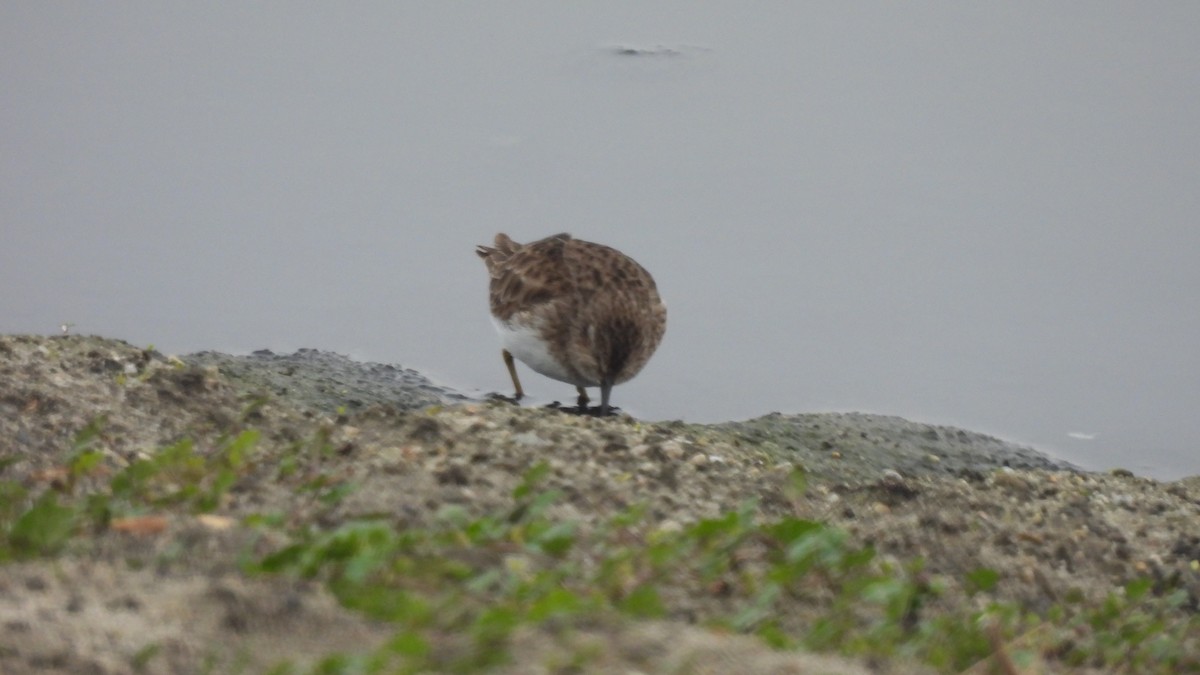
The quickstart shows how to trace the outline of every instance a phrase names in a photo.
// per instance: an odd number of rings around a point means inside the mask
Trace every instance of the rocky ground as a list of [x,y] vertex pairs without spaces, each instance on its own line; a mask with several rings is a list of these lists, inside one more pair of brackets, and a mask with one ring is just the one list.
[[[544,461],[548,466],[541,487],[562,493],[547,514],[588,531],[635,505],[645,505],[644,527],[668,533],[755,501],[761,518],[803,517],[841,528],[857,544],[873,546],[881,561],[925,561],[922,573],[945,587],[937,605],[953,612],[984,601],[963,589],[963,578],[983,567],[999,574],[986,599],[1040,612],[1064,602],[1101,602],[1136,578],[1150,579],[1158,592],[1175,591],[1184,616],[1200,609],[1200,477],[1164,484],[1125,472],[1087,473],[1023,447],[968,431],[864,414],[768,415],[752,420],[711,425],[572,416],[557,411],[480,401],[437,387],[414,371],[307,350],[289,356],[260,352],[243,358],[208,352],[175,358],[95,336],[0,336],[0,525],[8,521],[9,559],[0,565],[0,672],[117,673],[264,672],[284,660],[306,665],[332,652],[361,652],[389,639],[391,627],[342,607],[318,580],[247,573],[245,560],[283,546],[286,531],[326,530],[362,517],[383,517],[406,528],[429,527],[452,505],[475,517],[507,508],[528,470]],[[715,594],[678,592],[670,597],[667,614],[653,622],[600,621],[577,627],[570,639],[595,646],[583,672],[923,672],[925,667],[898,658],[884,663],[772,650],[752,637],[712,632],[698,624],[726,599]],[[109,489],[107,480],[180,440],[189,438],[197,457],[210,457],[247,429],[259,434],[252,459],[238,463],[228,486],[211,505],[186,494],[168,506],[75,521],[67,538],[54,546],[17,532],[16,514],[47,492],[88,505],[87,494]],[[566,637],[533,626],[514,635],[510,672],[574,672],[552,667]],[[273,518],[274,530],[253,526],[256,519]],[[806,626],[805,607],[789,619]]]

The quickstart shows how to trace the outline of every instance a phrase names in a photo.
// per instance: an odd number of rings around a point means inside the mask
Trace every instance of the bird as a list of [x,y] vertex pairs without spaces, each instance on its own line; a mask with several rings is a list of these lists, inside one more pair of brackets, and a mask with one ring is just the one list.
[[639,263],[612,247],[577,239],[563,232],[523,245],[503,233],[498,233],[492,246],[480,245],[475,249],[489,271],[489,308],[502,343],[502,356],[515,390],[514,399],[519,401],[524,395],[514,363],[516,358],[541,375],[576,386],[578,412],[589,412],[586,387],[600,388],[599,416],[611,413],[611,388],[631,379],[643,369],[665,334],[667,311],[653,278]]

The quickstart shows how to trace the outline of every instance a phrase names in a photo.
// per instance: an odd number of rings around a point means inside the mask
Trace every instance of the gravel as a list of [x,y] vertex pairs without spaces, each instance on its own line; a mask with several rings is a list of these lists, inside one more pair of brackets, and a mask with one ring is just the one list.
[[[77,433],[94,423],[106,467],[113,472],[163,446],[188,437],[205,453],[246,427],[262,433],[254,462],[210,519],[169,512],[164,531],[146,537],[109,531],[83,533],[62,556],[0,566],[0,673],[182,673],[215,661],[215,673],[242,667],[257,673],[284,656],[303,662],[332,650],[364,650],[388,638],[389,630],[337,606],[317,584],[243,576],[236,563],[249,547],[269,545],[239,523],[248,514],[281,514],[290,523],[326,527],[360,516],[386,514],[402,523],[427,524],[448,503],[480,515],[504,505],[528,468],[547,461],[546,486],[564,493],[551,515],[578,521],[584,529],[634,504],[645,504],[649,526],[669,529],[755,501],[764,517],[796,515],[836,525],[889,560],[924,559],[927,572],[948,580],[950,606],[973,602],[955,583],[984,565],[1001,573],[994,596],[1038,610],[1071,595],[1098,599],[1132,579],[1148,576],[1186,589],[1193,612],[1200,607],[1200,537],[1200,477],[1165,484],[1126,472],[1088,473],[1031,449],[965,430],[859,413],[773,414],[746,421],[706,425],[586,417],[475,399],[437,385],[414,371],[313,350],[234,356],[210,352],[174,357],[97,336],[0,336],[0,481],[14,481],[34,490],[56,485]],[[633,630],[627,625],[594,627],[579,637],[603,646],[597,672],[628,672],[649,649],[660,668],[719,662],[721,653],[751,672],[868,672],[863,663],[801,654],[778,654],[745,637],[715,635],[685,621],[710,599],[681,597],[668,620]],[[536,664],[561,646],[555,637],[534,631],[518,638],[530,660],[511,672],[538,672]],[[321,500],[304,486],[316,469],[354,488],[341,500]],[[327,451],[290,474],[277,470],[280,459],[316,438]],[[805,470],[808,487],[800,498],[791,489],[796,467]],[[896,662],[890,672],[921,672]]]

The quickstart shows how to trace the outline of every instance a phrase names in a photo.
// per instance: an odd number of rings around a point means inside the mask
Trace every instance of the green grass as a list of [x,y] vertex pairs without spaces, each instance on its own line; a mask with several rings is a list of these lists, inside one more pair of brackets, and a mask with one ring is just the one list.
[[[813,521],[793,518],[759,521],[753,504],[670,533],[651,530],[641,509],[630,509],[585,536],[577,526],[545,515],[558,494],[535,489],[545,467],[531,468],[506,511],[473,518],[458,508],[446,508],[433,528],[400,528],[383,520],[351,521],[331,530],[300,532],[293,544],[261,560],[254,570],[322,578],[345,606],[397,624],[396,640],[370,655],[332,658],[313,671],[320,673],[384,673],[438,670],[473,673],[505,660],[508,638],[521,626],[557,625],[599,615],[637,619],[675,616],[672,598],[702,598],[703,622],[717,630],[757,634],[776,648],[803,648],[872,658],[917,660],[945,672],[958,672],[993,655],[998,646],[1032,632],[1045,634],[1036,651],[1013,646],[1006,655],[1017,665],[1051,657],[1064,665],[1117,669],[1132,672],[1182,672],[1200,667],[1197,655],[1200,621],[1179,611],[1183,592],[1152,596],[1149,581],[1134,582],[1099,605],[1065,604],[1040,617],[1013,605],[993,602],[966,613],[927,612],[945,590],[925,574],[920,560],[896,567],[881,563],[871,549],[855,545],[844,531]],[[1001,581],[998,572],[984,568],[966,575],[962,586],[983,598]],[[446,635],[466,636],[453,658],[439,657],[431,646]],[[796,613],[794,607],[819,610]]]
[[[1001,651],[1016,667],[1093,668],[1112,672],[1200,672],[1200,621],[1185,592],[1160,581],[1135,580],[1097,604],[1075,596],[1040,614],[993,598],[1002,579],[997,571],[981,567],[954,581],[927,572],[921,560],[888,563],[841,530],[811,519],[760,517],[754,503],[681,527],[661,528],[638,505],[590,527],[551,515],[560,493],[542,488],[550,467],[539,463],[528,470],[504,507],[479,516],[459,506],[446,506],[425,524],[416,527],[382,517],[346,520],[329,527],[287,524],[290,520],[266,514],[244,518],[245,525],[282,534],[287,544],[243,563],[250,575],[290,575],[320,580],[346,608],[395,625],[394,638],[368,654],[332,654],[308,671],[285,662],[271,672],[356,673],[479,672],[507,661],[513,632],[525,627],[559,630],[602,620],[620,622],[656,618],[693,620],[718,631],[751,634],[780,649],[801,648],[880,660],[914,660],[944,672],[959,672]],[[110,474],[101,470],[103,455],[97,448],[102,419],[78,434],[65,467],[65,480],[35,487],[0,480],[0,562],[63,555],[117,518],[148,513],[198,513],[220,511],[226,495],[257,460],[259,435],[251,429],[222,439],[202,453],[190,439],[169,445]],[[281,477],[322,466],[329,448],[327,431],[275,457]],[[301,487],[330,508],[353,489],[352,485],[317,472]],[[564,667],[583,669],[598,654],[584,651],[570,657]],[[963,589],[973,602],[946,602],[950,586]],[[148,651],[134,658],[139,668],[155,656]],[[793,490],[805,490],[805,476],[795,474]]]

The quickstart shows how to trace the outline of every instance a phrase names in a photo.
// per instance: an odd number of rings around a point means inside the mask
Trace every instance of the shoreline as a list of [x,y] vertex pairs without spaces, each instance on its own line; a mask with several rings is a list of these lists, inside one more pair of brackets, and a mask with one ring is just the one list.
[[[831,474],[864,478],[889,469],[909,474],[980,472],[1002,467],[1086,472],[1082,468],[1028,446],[952,426],[911,421],[898,416],[855,412],[785,413],[772,412],[745,420],[710,423],[692,423],[680,420],[642,421],[653,424],[683,424],[690,428],[710,430],[713,434],[729,433],[778,446],[781,453],[793,452],[803,456],[805,462]],[[300,349],[290,354],[277,354],[266,349],[240,356],[207,350],[179,356],[184,363],[216,368],[247,386],[260,388],[327,415],[340,409],[352,414],[375,405],[389,405],[404,409],[418,409],[428,405],[484,404],[488,396],[474,397],[437,384],[417,370],[389,364],[358,361],[334,352],[312,349]]]

